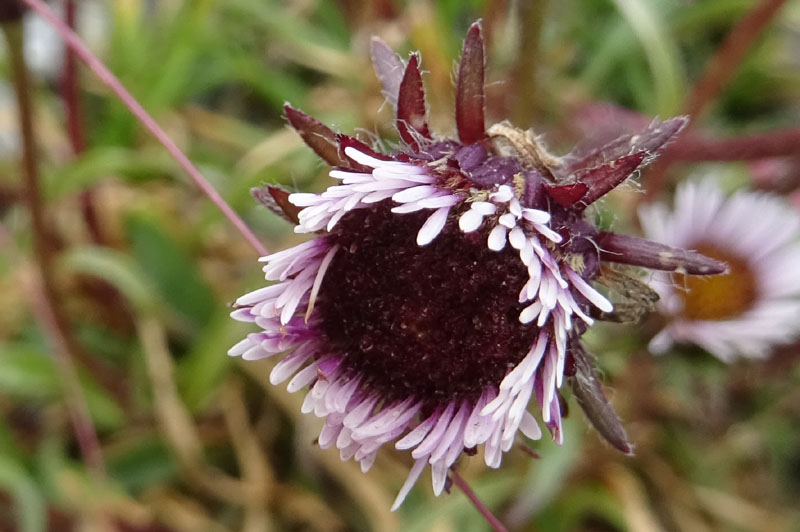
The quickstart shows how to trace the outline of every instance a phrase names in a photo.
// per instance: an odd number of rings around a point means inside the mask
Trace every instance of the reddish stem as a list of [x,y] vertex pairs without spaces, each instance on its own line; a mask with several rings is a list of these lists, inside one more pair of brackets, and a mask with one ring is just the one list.
[[64,325],[51,298],[47,295],[47,285],[40,270],[39,274],[41,281],[32,283],[32,300],[34,311],[38,317],[39,322],[48,338],[65,392],[67,408],[81,455],[88,469],[99,478],[104,478],[106,473],[102,450],[81,386],[71,346],[71,338]]
[[[724,86],[728,82],[754,42],[762,33],[786,0],[761,0],[756,6],[739,20],[708,62],[704,72],[695,83],[684,104],[684,112],[696,120],[709,104],[716,99]],[[645,197],[651,199],[658,196],[666,184],[666,174],[670,164],[674,161],[673,152],[679,142],[664,151],[660,160],[651,166],[646,178],[647,188]]]
[[541,459],[541,455],[532,448],[530,446],[523,444],[518,444],[518,448],[521,450],[530,457],[534,459]]
[[[65,109],[67,133],[74,154],[78,155],[86,149],[86,140],[82,120],[81,104],[78,88],[77,61],[73,52],[68,46],[65,51],[63,72],[60,82],[61,94]],[[83,217],[92,240],[100,245],[104,242],[101,225],[99,222],[94,200],[94,195],[91,188],[87,188],[79,196]],[[76,5],[74,0],[67,0],[65,4],[65,24],[74,31],[75,27]]]
[[[35,314],[51,342],[54,362],[58,365],[68,410],[77,442],[88,468],[101,478],[105,475],[105,471],[99,441],[85,401],[74,362],[74,354],[78,346],[56,304],[57,292],[53,275],[53,247],[49,240],[43,205],[34,138],[31,95],[31,84],[24,60],[22,26],[20,22],[5,24],[3,28],[7,42],[17,102],[22,143],[22,169],[24,194],[30,213],[36,268],[38,279],[32,283],[31,292]],[[0,227],[0,239],[13,243]]]
[[506,527],[503,524],[488,508],[478,497],[466,481],[459,475],[457,471],[451,469],[450,474],[454,484],[463,492],[478,511],[486,520],[495,532],[508,532]]
[[738,21],[707,64],[704,72],[694,85],[684,105],[684,111],[696,119],[710,103],[716,99],[723,87],[731,78],[755,40],[759,37],[786,0],[762,0],[749,12]]
[[21,0],[27,5],[45,19],[59,34],[66,44],[98,77],[120,100],[150,133],[161,143],[172,157],[201,190],[260,255],[267,255],[267,250],[238,215],[183,153],[174,142],[121,83],[85,45],[75,33],[60,20],[42,0]]
[[[61,91],[65,107],[68,136],[74,153],[79,154],[85,150],[86,142],[81,120],[81,108],[77,80],[77,64],[75,55],[71,48],[67,47],[65,51],[63,71],[61,81]],[[65,6],[65,23],[73,32],[75,27],[76,7],[74,0],[67,0]]]

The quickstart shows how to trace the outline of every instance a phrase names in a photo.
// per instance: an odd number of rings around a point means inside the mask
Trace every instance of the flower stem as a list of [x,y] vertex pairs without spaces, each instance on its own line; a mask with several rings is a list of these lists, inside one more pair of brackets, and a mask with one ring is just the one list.
[[[34,252],[37,262],[35,270],[37,274],[29,288],[36,316],[50,340],[54,361],[58,367],[75,436],[87,467],[100,479],[106,475],[98,438],[85,401],[74,362],[74,354],[78,344],[70,333],[65,320],[56,304],[56,291],[53,273],[53,251],[46,225],[41,193],[40,181],[36,159],[33,125],[31,95],[32,89],[23,55],[23,33],[21,21],[3,24],[3,32],[7,42],[17,102],[22,142],[22,170],[24,185],[24,193],[30,212]],[[13,244],[3,229],[0,238],[8,240],[10,248]]]
[[[755,7],[741,18],[732,29],[724,41],[717,49],[706,65],[704,72],[695,83],[684,104],[684,112],[690,115],[695,122],[707,107],[718,97],[724,86],[731,78],[755,40],[761,35],[786,0],[760,0]],[[680,142],[665,149],[660,158],[649,170],[646,178],[648,186],[643,199],[652,199],[658,196],[666,184],[668,167],[679,158],[673,155]]]
[[[67,47],[64,53],[64,63],[62,75],[60,81],[60,90],[64,107],[68,137],[74,154],[79,156],[86,148],[86,142],[85,131],[83,126],[80,97],[78,89],[78,78],[76,57],[71,48]],[[92,188],[87,188],[80,193],[79,199],[84,221],[88,231],[93,241],[98,244],[104,244],[102,227],[99,222],[95,205],[95,198]],[[67,0],[64,6],[65,12],[64,19],[67,26],[74,31],[75,26],[76,8],[75,0]]]
[[74,32],[61,20],[52,11],[42,0],[21,0],[28,6],[46,20],[59,34],[66,44],[98,77],[119,99],[151,134],[160,142],[172,157],[201,190],[260,255],[267,255],[267,250],[238,215],[205,178],[173,141],[122,84],[86,46]]
[[[65,109],[68,135],[74,153],[79,154],[85,150],[86,142],[81,116],[81,108],[77,82],[77,65],[75,55],[71,48],[67,47],[64,54],[64,64],[60,87]],[[75,27],[76,6],[74,0],[67,0],[65,4],[65,23],[73,32]]]
[[455,470],[451,469],[450,473],[454,484],[463,492],[478,511],[486,520],[495,532],[508,532],[506,528],[500,520],[495,516],[491,512],[486,506],[478,497],[469,485]]
[[760,36],[786,0],[762,0],[750,11],[737,22],[724,41],[717,49],[707,64],[704,72],[694,85],[684,105],[684,112],[696,119],[705,110],[707,106],[717,98],[723,87],[731,78],[755,40]]

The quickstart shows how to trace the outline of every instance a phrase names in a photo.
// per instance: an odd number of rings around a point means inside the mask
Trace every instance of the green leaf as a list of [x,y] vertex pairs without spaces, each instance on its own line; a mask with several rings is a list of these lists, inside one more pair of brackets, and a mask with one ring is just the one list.
[[176,371],[176,379],[183,398],[187,406],[194,411],[200,410],[215,393],[219,385],[228,374],[228,369],[232,363],[232,359],[226,355],[228,349],[245,336],[247,329],[246,325],[230,319],[227,308],[222,308],[225,312],[219,312],[205,329],[195,340],[188,354],[179,361]]
[[19,463],[12,460],[8,457],[0,454],[0,488],[10,494],[14,500],[15,512],[17,516],[17,523],[21,532],[44,532],[46,528],[46,518],[47,514],[45,502],[35,482],[27,471]]
[[[0,357],[0,389],[5,394],[25,399],[50,400],[61,398],[63,388],[60,376],[52,358],[27,346],[4,345]],[[124,424],[124,414],[122,410],[106,392],[87,374],[80,374],[80,383],[91,417],[100,428],[107,429],[117,428]]]
[[55,377],[55,371],[51,360],[28,346],[14,346],[4,345],[0,357],[0,387],[5,395],[14,396],[28,399],[48,399],[57,395],[59,390]]
[[24,453],[22,448],[18,443],[15,435],[4,419],[0,418],[0,456],[4,457],[7,459],[22,462],[24,458]]
[[126,222],[127,233],[133,247],[132,252],[143,272],[150,280],[166,303],[197,330],[206,325],[218,304],[209,286],[198,272],[191,257],[181,248],[179,244],[161,228],[155,220],[143,214],[130,215]]
[[132,181],[143,181],[159,175],[176,174],[177,168],[163,149],[159,147],[132,149],[114,146],[98,146],[87,151],[70,163],[49,169],[45,174],[44,187],[47,198],[51,200],[58,199],[81,190],[112,175],[124,177]]
[[664,30],[665,26],[662,21],[664,13],[659,12],[658,5],[650,0],[612,0],[617,8],[627,20],[641,44],[650,67],[652,78],[652,88],[655,93],[656,101],[655,108],[645,110],[663,116],[673,116],[681,107],[685,91],[685,81],[679,52],[675,43]]
[[583,484],[575,486],[565,490],[559,499],[548,505],[541,508],[536,515],[536,523],[541,529],[566,532],[585,529],[586,520],[589,519],[594,522],[608,523],[612,530],[626,530],[626,523],[620,501],[611,494],[604,486],[584,480]]
[[294,61],[314,70],[347,79],[357,76],[359,67],[346,52],[347,43],[338,41],[335,35],[312,24],[300,17],[290,15],[285,11],[277,8],[272,2],[240,0],[233,0],[226,3],[226,7],[235,13],[246,18],[251,23],[259,26],[259,30],[266,31],[272,40],[280,44],[285,52]]
[[61,259],[63,267],[69,270],[97,277],[107,281],[123,294],[136,310],[142,311],[153,310],[158,307],[159,298],[150,281],[143,274],[130,257],[120,252],[97,246],[87,246],[79,248],[74,248],[62,255]]
[[106,465],[110,476],[127,491],[136,493],[149,487],[167,483],[177,478],[179,468],[172,453],[166,445],[154,435],[148,435],[142,438],[125,442],[124,446],[115,448],[113,452],[106,452]]
[[564,444],[560,445],[555,444],[547,435],[545,430],[542,440],[534,447],[542,455],[543,459],[536,463],[536,467],[531,467],[523,484],[520,488],[517,503],[521,506],[530,505],[540,507],[547,506],[564,486],[564,480],[574,466],[575,462],[579,459],[584,437],[599,437],[595,434],[586,434],[587,421],[580,415],[562,419],[563,440]]

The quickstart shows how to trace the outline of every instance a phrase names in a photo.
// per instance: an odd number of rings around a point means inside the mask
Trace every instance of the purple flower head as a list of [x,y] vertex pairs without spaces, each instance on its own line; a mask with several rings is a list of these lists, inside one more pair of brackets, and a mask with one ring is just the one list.
[[[441,494],[449,471],[463,451],[472,454],[481,446],[487,466],[498,467],[520,432],[532,440],[542,437],[538,420],[527,408],[533,400],[543,424],[558,443],[562,440],[559,389],[567,376],[583,409],[599,432],[622,452],[632,452],[624,430],[604,396],[579,337],[597,319],[623,320],[635,317],[654,304],[645,285],[608,265],[613,263],[702,275],[724,272],[726,266],[699,254],[597,229],[583,217],[586,208],[649,163],[686,123],[685,117],[654,123],[639,133],[624,136],[600,147],[557,157],[548,153],[538,136],[505,122],[486,127],[484,115],[484,45],[479,22],[467,33],[457,75],[456,102],[457,139],[440,139],[427,126],[425,96],[416,53],[405,63],[380,40],[372,40],[372,57],[388,102],[395,108],[402,147],[391,154],[380,153],[353,137],[338,134],[306,114],[286,104],[286,118],[312,149],[333,168],[329,175],[339,182],[320,194],[291,193],[269,186],[254,192],[259,200],[297,225],[294,231],[314,235],[310,241],[261,259],[270,285],[239,298],[232,316],[260,327],[229,351],[248,360],[282,355],[270,378],[275,385],[289,378],[289,392],[307,389],[302,411],[326,419],[318,440],[322,448],[337,446],[343,459],[355,458],[366,472],[384,443],[410,452],[415,464],[393,507],[398,507],[426,466],[431,465],[434,493]],[[594,284],[627,295],[639,289],[645,296],[613,304]]]

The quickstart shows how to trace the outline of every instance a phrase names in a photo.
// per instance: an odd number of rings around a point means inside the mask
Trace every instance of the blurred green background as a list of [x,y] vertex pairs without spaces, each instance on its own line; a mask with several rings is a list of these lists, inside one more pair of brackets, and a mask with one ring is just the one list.
[[[300,397],[269,385],[267,376],[274,361],[242,362],[225,354],[250,329],[227,318],[231,300],[263,283],[255,253],[98,79],[81,64],[77,80],[82,147],[68,134],[63,83],[63,49],[48,26],[29,13],[25,25],[37,148],[55,304],[65,321],[77,374],[76,388],[59,362],[41,312],[31,221],[19,170],[20,142],[7,46],[0,57],[0,219],[5,232],[0,270],[0,530],[234,531],[327,530],[481,531],[489,528],[460,492],[434,499],[426,473],[398,513],[388,509],[408,470],[408,458],[386,449],[368,474],[313,444],[322,422],[299,412]],[[482,16],[488,43],[489,120],[507,119],[543,134],[558,154],[595,126],[586,109],[605,101],[651,116],[679,115],[694,82],[735,23],[759,2],[747,0],[565,0],[560,2],[345,0],[77,1],[78,31],[272,251],[300,241],[287,224],[253,202],[248,189],[267,182],[315,192],[330,184],[326,169],[285,124],[281,109],[285,100],[341,131],[395,139],[391,116],[369,63],[369,37],[377,34],[403,54],[421,50],[433,129],[446,135],[454,132],[452,74],[467,26]],[[521,452],[508,453],[500,470],[486,470],[479,459],[462,458],[462,474],[510,529],[538,531],[800,531],[800,356],[797,346],[784,347],[770,359],[726,366],[697,349],[656,359],[644,349],[654,325],[599,326],[587,337],[613,401],[636,445],[636,457],[624,457],[601,442],[571,400],[564,446],[537,441],[538,461]],[[784,5],[694,127],[712,136],[728,137],[800,124],[800,1]],[[102,446],[102,466],[85,464],[71,424],[70,405],[83,396]],[[731,189],[752,181],[753,165],[705,163],[672,167],[669,184],[684,176],[717,173]],[[641,197],[631,187],[604,202],[604,221],[634,233],[633,206]]]

